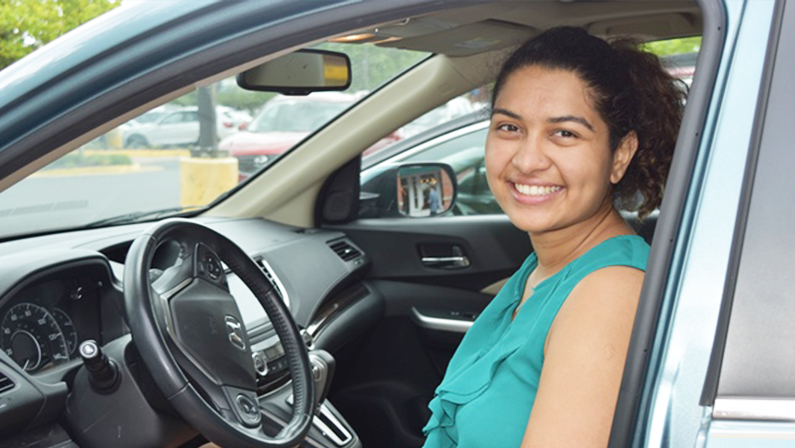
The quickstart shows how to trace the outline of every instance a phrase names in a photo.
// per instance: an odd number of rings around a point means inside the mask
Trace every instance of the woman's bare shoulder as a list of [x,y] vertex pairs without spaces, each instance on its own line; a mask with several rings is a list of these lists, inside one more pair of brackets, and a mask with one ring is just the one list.
[[582,279],[570,294],[557,316],[549,333],[545,350],[545,358],[536,399],[522,446],[545,447],[602,447],[606,445],[609,434],[644,273],[634,268],[616,266],[597,270]]
[[571,292],[561,308],[551,328],[547,343],[560,332],[560,337],[577,339],[584,332],[589,333],[585,340],[577,343],[590,341],[595,342],[602,338],[625,337],[627,332],[631,330],[644,277],[642,270],[624,266],[610,266],[595,271],[583,278]]

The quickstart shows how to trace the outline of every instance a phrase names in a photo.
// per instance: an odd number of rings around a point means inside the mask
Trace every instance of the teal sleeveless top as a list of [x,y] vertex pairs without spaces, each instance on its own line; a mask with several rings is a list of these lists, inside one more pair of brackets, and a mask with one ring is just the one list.
[[450,362],[443,380],[429,405],[432,415],[423,431],[426,436],[425,448],[519,447],[523,438],[536,395],[544,358],[543,351],[548,331],[565,299],[576,285],[589,274],[601,268],[612,266],[628,266],[645,271],[650,248],[642,237],[626,235],[606,240],[571,262],[558,272],[537,285],[530,297],[511,322],[512,315],[520,301],[529,275],[537,265],[537,257],[533,252],[481,314],[465,336]]

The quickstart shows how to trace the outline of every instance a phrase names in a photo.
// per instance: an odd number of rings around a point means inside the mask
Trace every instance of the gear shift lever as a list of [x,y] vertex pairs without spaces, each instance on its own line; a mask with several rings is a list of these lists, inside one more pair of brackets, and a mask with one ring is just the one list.
[[334,375],[335,365],[335,360],[332,355],[324,350],[313,350],[309,352],[309,358],[312,370],[312,374],[315,385],[315,394],[317,406],[316,409],[320,410],[320,405],[324,402],[330,388],[330,385]]
[[91,385],[97,392],[104,393],[109,393],[113,391],[118,384],[119,376],[118,366],[110,359],[107,356],[98,344],[92,340],[86,340],[81,343],[79,347],[79,353],[88,372]]

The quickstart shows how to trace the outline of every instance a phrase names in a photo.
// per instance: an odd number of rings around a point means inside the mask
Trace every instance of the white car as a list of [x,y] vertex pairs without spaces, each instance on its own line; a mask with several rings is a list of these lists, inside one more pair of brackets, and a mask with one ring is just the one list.
[[[198,107],[190,106],[168,112],[161,113],[152,120],[142,122],[138,120],[149,115],[145,114],[129,123],[129,127],[123,130],[123,138],[124,146],[130,148],[140,148],[166,146],[187,146],[196,144],[199,138],[200,126]],[[246,118],[251,119],[247,114],[238,112],[231,108],[218,106],[216,116],[217,123],[216,130],[218,138],[223,138],[237,131],[239,126],[247,122]]]

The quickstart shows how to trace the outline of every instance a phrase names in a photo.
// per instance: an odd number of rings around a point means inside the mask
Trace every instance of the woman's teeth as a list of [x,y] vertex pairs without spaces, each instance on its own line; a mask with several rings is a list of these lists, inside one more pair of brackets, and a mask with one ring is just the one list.
[[536,196],[542,196],[549,195],[558,191],[563,187],[557,186],[542,186],[534,185],[514,184],[517,191],[523,195]]

